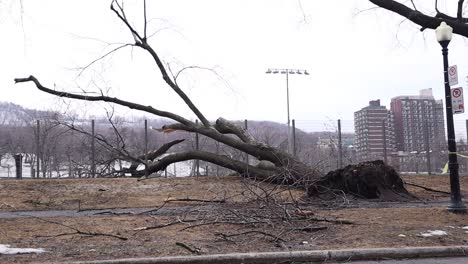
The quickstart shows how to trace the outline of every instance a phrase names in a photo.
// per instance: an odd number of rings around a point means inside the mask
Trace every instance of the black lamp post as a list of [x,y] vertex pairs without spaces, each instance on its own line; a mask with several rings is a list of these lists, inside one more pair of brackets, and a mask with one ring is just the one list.
[[461,197],[459,178],[459,167],[457,159],[457,154],[455,137],[453,116],[451,95],[451,91],[449,83],[448,70],[448,46],[451,40],[453,29],[444,22],[442,22],[439,27],[435,28],[437,40],[442,47],[443,61],[444,73],[445,93],[447,126],[448,148],[448,155],[449,161],[448,165],[450,173],[451,202],[448,208],[449,211],[454,212],[466,212],[467,208],[463,204]]

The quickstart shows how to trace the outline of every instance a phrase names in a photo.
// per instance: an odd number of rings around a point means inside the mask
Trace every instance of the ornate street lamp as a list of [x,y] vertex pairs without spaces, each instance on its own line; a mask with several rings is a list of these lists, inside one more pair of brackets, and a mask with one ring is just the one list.
[[451,202],[448,208],[449,211],[454,212],[466,212],[467,210],[462,201],[461,196],[459,178],[459,167],[457,159],[457,154],[455,137],[453,116],[451,95],[451,91],[449,83],[448,70],[448,46],[452,38],[453,29],[444,22],[441,22],[440,26],[435,29],[437,40],[442,47],[443,61],[445,92],[447,126],[448,148],[448,155],[449,161],[448,165],[450,173]]

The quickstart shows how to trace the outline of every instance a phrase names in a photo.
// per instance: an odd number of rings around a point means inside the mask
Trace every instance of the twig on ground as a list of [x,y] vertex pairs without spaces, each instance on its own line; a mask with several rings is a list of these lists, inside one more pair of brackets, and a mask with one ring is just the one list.
[[225,199],[217,200],[216,199],[214,200],[196,199],[194,198],[171,198],[166,200],[168,201],[166,202],[195,202],[212,203],[225,203],[226,201]]
[[243,222],[225,221],[213,221],[211,222],[207,222],[191,225],[183,228],[179,231],[185,231],[185,230],[197,227],[208,225],[222,224],[241,225],[250,225],[262,223],[262,224],[266,224],[266,222],[261,221]]
[[294,228],[291,230],[296,231],[300,231],[312,233],[310,232],[316,232],[321,230],[325,230],[329,228],[326,226],[315,226],[309,225],[307,226]]
[[192,248],[185,244],[181,242],[177,242],[175,243],[178,247],[179,246],[187,250],[193,254],[195,254],[200,255],[201,253],[201,249],[196,247]]
[[6,207],[7,208],[12,208],[16,210],[16,207],[14,206],[3,202],[3,203],[0,204],[0,208]]
[[93,215],[118,215],[116,216],[123,215],[135,215],[135,213],[133,212],[119,212],[105,211],[101,211],[103,212],[98,212]]
[[[69,235],[73,235],[78,234],[76,235],[93,236],[104,236],[116,238],[122,240],[128,240],[128,238],[116,235],[104,233],[96,232],[88,232],[75,229],[75,232],[66,233],[62,233],[54,235],[50,235],[38,236],[35,237],[56,237]],[[75,228],[70,227],[70,228],[74,229]]]
[[50,220],[44,219],[39,217],[28,215],[30,217],[46,222],[59,225],[73,230],[76,232],[64,233],[62,233],[54,235],[38,236],[36,237],[57,237],[61,236],[79,234],[77,235],[94,236],[104,236],[116,238],[122,240],[128,240],[128,238],[121,236],[106,233],[82,231],[77,228],[57,222]]
[[251,230],[249,231],[238,233],[232,234],[216,233],[215,235],[221,236],[223,238],[227,240],[232,237],[245,235],[252,234],[260,234],[274,239],[274,242],[278,241],[285,242],[285,240],[275,235],[267,233],[263,231],[255,230]]
[[152,213],[157,211],[163,208],[168,202],[169,198],[167,199],[166,199],[162,205],[157,208],[145,211],[138,213],[139,215],[148,213]]
[[182,220],[178,219],[172,222],[167,223],[154,226],[150,226],[137,228],[133,229],[133,231],[137,231],[148,230],[162,228],[170,226],[177,224],[179,224],[193,222],[198,221],[194,219]]
[[404,184],[412,186],[421,188],[428,191],[434,192],[441,193],[445,194],[450,195],[450,192],[443,191],[434,189],[420,185],[412,183],[406,182],[404,182]]
[[318,222],[326,222],[336,224],[354,225],[356,224],[356,223],[346,220],[333,220],[322,218],[307,217],[307,220],[310,220]]

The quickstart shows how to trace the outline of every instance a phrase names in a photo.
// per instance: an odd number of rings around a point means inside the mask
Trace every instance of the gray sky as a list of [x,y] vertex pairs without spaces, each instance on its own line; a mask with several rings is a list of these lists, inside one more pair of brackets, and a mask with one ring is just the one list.
[[[196,0],[175,0],[171,1],[148,1],[149,32],[156,32],[150,42],[175,73],[185,66],[195,65],[214,69],[218,75],[202,70],[186,71],[178,82],[210,120],[221,116],[232,119],[269,120],[286,123],[286,81],[284,75],[266,75],[267,68],[290,68],[307,69],[311,75],[291,75],[289,81],[291,118],[298,120],[298,126],[308,130],[315,130],[328,120],[343,119],[345,129],[351,130],[354,112],[366,106],[369,100],[380,99],[388,108],[391,97],[402,95],[416,95],[420,89],[433,88],[436,99],[443,99],[442,55],[433,30],[419,31],[418,27],[396,15],[384,10],[362,12],[373,5],[365,0],[290,1],[282,0]],[[45,109],[57,109],[54,105],[61,101],[35,89],[32,84],[13,85],[13,78],[35,75],[44,85],[70,91],[109,89],[110,95],[171,111],[190,117],[195,118],[176,96],[162,81],[154,63],[143,50],[127,48],[94,65],[78,77],[76,68],[84,66],[116,46],[105,43],[131,43],[132,37],[109,9],[109,1],[83,0],[77,1],[43,0],[39,1],[23,0],[23,16],[21,21],[19,1],[0,1],[0,33],[3,37],[0,52],[0,85],[2,92],[1,100],[13,102],[24,106]],[[449,47],[449,62],[458,65],[460,86],[466,87],[468,44],[463,38],[455,36]],[[137,28],[142,29],[141,1],[127,0],[128,16]],[[73,103],[70,108],[79,113],[102,114],[102,107],[83,103]],[[457,130],[464,129],[465,114],[455,115]],[[432,1],[415,1],[424,9],[423,3],[428,2],[427,10],[432,7]],[[442,3],[440,9],[449,8],[448,4]],[[119,110],[123,114],[134,114],[126,110]]]

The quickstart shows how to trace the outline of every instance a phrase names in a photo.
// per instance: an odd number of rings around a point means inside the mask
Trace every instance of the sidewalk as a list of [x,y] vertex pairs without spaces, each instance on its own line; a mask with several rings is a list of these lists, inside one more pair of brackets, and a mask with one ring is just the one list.
[[327,261],[348,261],[365,260],[388,259],[424,258],[435,257],[468,257],[468,246],[457,246],[453,247],[424,247],[390,248],[359,249],[341,250],[296,251],[286,252],[267,252],[245,253],[219,254],[214,255],[194,256],[159,257],[153,258],[136,258],[109,260],[86,261],[72,262],[60,262],[60,264],[115,264],[119,263],[142,264],[174,264],[178,263],[197,264],[224,263],[223,264],[277,263],[292,262],[316,262],[321,263]]

